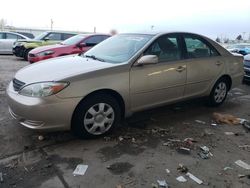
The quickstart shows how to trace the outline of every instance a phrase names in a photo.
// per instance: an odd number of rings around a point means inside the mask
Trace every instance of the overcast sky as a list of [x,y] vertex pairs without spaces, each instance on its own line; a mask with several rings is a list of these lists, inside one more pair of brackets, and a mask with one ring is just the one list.
[[211,37],[224,36],[233,37],[246,31],[245,38],[249,38],[250,26],[250,0],[239,0],[235,1],[231,0],[147,0],[87,0],[26,0],[1,0],[0,20],[2,18],[6,20],[8,25],[23,27],[43,28],[50,29],[50,22],[51,18],[54,20],[53,29],[59,29],[81,31],[93,31],[95,26],[98,32],[108,32],[112,29],[116,29],[119,32],[148,31],[152,29],[159,31],[169,30],[184,31],[190,31],[207,35]]

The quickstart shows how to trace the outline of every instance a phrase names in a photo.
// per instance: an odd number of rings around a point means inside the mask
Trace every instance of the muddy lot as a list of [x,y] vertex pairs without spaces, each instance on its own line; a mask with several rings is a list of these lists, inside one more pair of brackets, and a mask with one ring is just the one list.
[[[155,109],[137,114],[123,122],[111,135],[91,140],[81,140],[73,136],[68,132],[42,133],[32,131],[17,124],[9,115],[6,101],[5,90],[8,83],[13,77],[15,72],[29,63],[15,57],[1,55],[0,60],[0,188],[10,187],[27,188],[33,187],[52,188],[132,188],[146,188],[157,187],[157,180],[165,180],[170,187],[185,187],[241,188],[250,187],[250,169],[245,169],[237,165],[234,161],[241,160],[250,165],[250,132],[241,125],[213,124],[212,112],[227,113],[245,119],[250,119],[250,85],[244,84],[230,91],[229,96],[224,105],[218,108],[210,108],[206,106],[203,100],[195,100]],[[185,175],[185,168],[177,169],[181,163],[185,165],[190,173],[204,182],[200,185]],[[84,175],[74,176],[73,172],[78,164],[89,165]],[[207,146],[211,152],[205,160],[202,156],[200,146]],[[175,179],[182,175],[187,181],[182,183]],[[37,139],[42,134],[42,140]],[[183,147],[191,150],[185,149],[179,149]]]

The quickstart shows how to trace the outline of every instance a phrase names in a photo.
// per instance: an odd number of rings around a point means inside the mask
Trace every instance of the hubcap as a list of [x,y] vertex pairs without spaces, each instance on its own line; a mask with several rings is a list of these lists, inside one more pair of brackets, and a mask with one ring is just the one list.
[[98,103],[89,108],[86,113],[84,117],[84,126],[87,131],[91,134],[95,135],[99,135],[103,134],[108,131],[111,127],[114,121],[115,114],[113,108],[109,105],[105,103]]
[[227,87],[226,83],[222,82],[218,84],[215,90],[214,97],[216,103],[221,103],[224,99],[226,96],[227,91]]

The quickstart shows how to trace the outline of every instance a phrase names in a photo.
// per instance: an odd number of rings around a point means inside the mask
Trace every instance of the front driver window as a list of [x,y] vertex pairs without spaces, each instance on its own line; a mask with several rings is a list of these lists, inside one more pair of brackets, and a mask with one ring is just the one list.
[[162,36],[157,39],[156,40],[155,42],[151,44],[149,48],[144,52],[144,55],[157,55],[159,59],[159,62],[163,62],[180,60],[181,58],[181,51],[178,44],[177,37],[166,35],[167,36]]

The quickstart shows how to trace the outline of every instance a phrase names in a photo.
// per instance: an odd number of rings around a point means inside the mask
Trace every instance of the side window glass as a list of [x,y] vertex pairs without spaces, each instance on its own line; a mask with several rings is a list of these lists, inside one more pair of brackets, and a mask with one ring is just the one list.
[[64,33],[63,36],[63,40],[65,40],[75,35],[73,34]]
[[4,33],[0,33],[0,39],[4,39]]
[[157,55],[159,59],[159,62],[173,61],[180,60],[181,58],[181,52],[180,48],[178,44],[177,37],[169,36],[163,36],[159,38],[144,52],[144,55]]
[[97,44],[102,41],[102,37],[100,36],[91,36],[93,37],[89,37],[89,38],[85,40],[85,43],[89,46],[93,46]]
[[8,33],[6,33],[6,39],[17,39],[17,35],[12,34]]
[[219,55],[217,51],[215,49],[211,48],[204,42],[196,37],[185,37],[185,41],[187,50],[187,57],[190,58],[201,58],[213,56],[217,56]]
[[48,38],[50,40],[61,40],[61,33],[51,33],[47,36],[45,37]]

